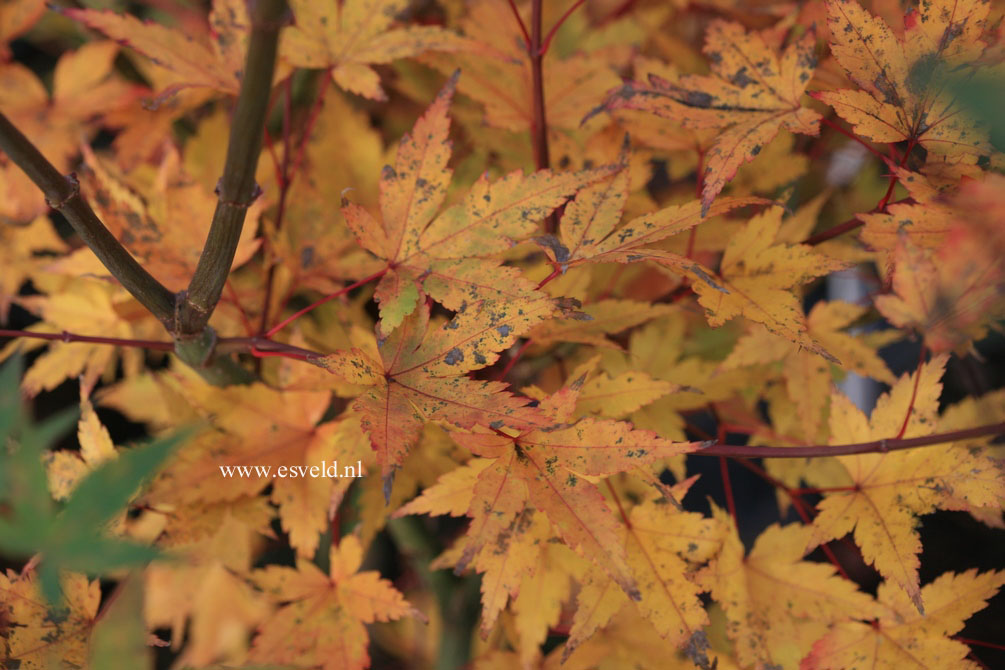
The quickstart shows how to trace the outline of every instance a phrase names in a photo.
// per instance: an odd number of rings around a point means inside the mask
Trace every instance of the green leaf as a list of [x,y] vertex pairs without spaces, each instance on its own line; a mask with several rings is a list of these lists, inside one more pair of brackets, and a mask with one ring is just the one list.
[[120,585],[119,590],[95,628],[91,640],[90,670],[117,670],[121,668],[128,668],[138,670],[148,670],[152,669],[152,655],[146,644],[147,635],[143,617],[143,582],[137,573],[128,578]]

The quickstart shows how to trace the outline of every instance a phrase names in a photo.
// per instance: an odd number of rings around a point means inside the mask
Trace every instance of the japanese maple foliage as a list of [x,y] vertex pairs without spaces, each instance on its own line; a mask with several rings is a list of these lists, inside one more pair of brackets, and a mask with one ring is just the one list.
[[[921,527],[935,513],[957,512],[1003,546],[1005,393],[989,364],[1005,313],[1005,163],[987,112],[968,106],[960,86],[1005,74],[1001,8],[979,0],[836,0],[673,2],[658,0],[213,0],[210,4],[109,2],[47,11],[39,0],[0,3],[0,327],[0,381],[0,487],[0,668],[465,668],[976,669],[1002,662],[1001,648],[964,627],[1005,585],[1005,565],[953,552]],[[68,387],[80,411],[76,439],[49,449],[65,419],[29,420],[20,395],[42,407]],[[825,289],[850,276],[864,291],[851,303]],[[873,381],[875,403],[843,384],[850,372]],[[732,485],[741,468],[767,485]],[[970,370],[963,391],[953,369]]]

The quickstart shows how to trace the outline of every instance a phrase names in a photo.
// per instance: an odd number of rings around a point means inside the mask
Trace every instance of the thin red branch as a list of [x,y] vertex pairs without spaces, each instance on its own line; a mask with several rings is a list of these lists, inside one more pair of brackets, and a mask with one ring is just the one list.
[[733,521],[738,527],[738,522],[735,502],[728,469],[728,462],[727,457],[719,457],[720,471],[722,481],[728,510]]
[[560,267],[556,266],[553,271],[538,284],[536,288],[540,289],[554,279],[558,277],[561,273]]
[[295,320],[322,305],[355,289],[383,276],[388,271],[388,267],[380,271],[357,281],[339,290],[320,299],[300,310],[271,328],[265,335],[270,338]]
[[886,158],[880,151],[862,139],[852,133],[838,124],[826,118],[822,118],[821,122],[825,125],[859,143],[869,151],[882,160]]
[[514,15],[524,38],[525,45],[529,54],[531,51],[531,38],[524,22],[514,1],[515,0],[508,0],[508,3]]
[[165,351],[171,351],[175,348],[173,342],[106,337],[81,335],[64,331],[60,333],[48,333],[19,330],[0,329],[0,337],[8,337],[15,338],[19,337],[52,341],[59,341],[69,343],[77,342],[81,343],[102,344],[127,347],[133,347]]
[[[532,145],[536,169],[541,170],[550,168],[547,119],[545,105],[543,75],[542,26],[543,0],[532,0],[531,33],[529,47],[532,83],[532,114],[531,129]],[[558,216],[553,212],[546,219],[545,232],[553,235],[558,229]]]
[[[279,196],[274,230],[277,235],[282,227],[288,194],[291,181],[290,166],[291,144],[292,88],[291,77],[286,79],[284,90],[284,108],[282,125],[283,137],[283,156],[277,175],[279,190]],[[258,331],[263,332],[268,325],[269,317],[269,309],[272,298],[276,266],[266,240],[265,255],[265,260],[267,267],[264,292]]]
[[923,367],[927,352],[927,347],[922,345],[920,351],[911,397],[901,426],[895,439],[903,438],[909,423],[916,399],[918,390]]
[[543,42],[539,48],[539,52],[542,57],[546,54],[550,47],[552,41],[560,28],[573,12],[585,2],[585,0],[576,0],[557,21],[549,31]]
[[987,642],[964,637],[955,634],[952,638],[965,644],[979,646],[998,650],[1005,651],[1005,645]]
[[617,506],[621,518],[623,522],[628,529],[632,529],[632,525],[628,516],[625,511],[623,506],[617,493],[609,479],[606,479],[605,483],[609,491]]
[[966,429],[905,439],[885,439],[841,445],[819,445],[788,447],[770,446],[751,446],[715,445],[689,453],[693,455],[710,456],[728,456],[740,458],[804,458],[886,452],[941,444],[971,438],[1000,435],[1005,435],[1005,421]]
[[504,368],[496,377],[496,381],[502,381],[509,373],[515,365],[518,362],[532,342],[532,339],[526,339],[520,346],[516,352],[512,355]]

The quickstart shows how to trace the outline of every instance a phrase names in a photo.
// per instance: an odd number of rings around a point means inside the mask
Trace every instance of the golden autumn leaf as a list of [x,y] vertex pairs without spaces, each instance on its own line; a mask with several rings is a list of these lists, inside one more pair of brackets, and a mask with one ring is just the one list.
[[709,25],[704,48],[715,76],[684,75],[673,83],[651,74],[649,84],[632,82],[610,93],[604,104],[605,109],[636,109],[679,122],[685,127],[697,129],[723,128],[707,152],[702,173],[701,216],[707,215],[712,202],[741,165],[754,159],[782,128],[796,133],[818,135],[820,114],[803,106],[801,100],[815,68],[814,35],[810,32],[793,42],[779,55],[763,34],[746,31],[741,25],[718,20]]
[[548,421],[532,408],[527,407],[528,400],[506,392],[504,383],[470,379],[465,374],[492,364],[504,350],[532,325],[550,316],[554,308],[550,300],[542,299],[508,303],[482,302],[467,306],[439,328],[431,327],[429,306],[424,303],[386,338],[378,340],[381,361],[358,349],[336,352],[319,363],[339,377],[369,388],[352,404],[375,451],[384,476],[388,478],[416,442],[425,420],[434,420],[468,428],[478,424],[515,428],[547,425]]
[[727,633],[735,645],[737,659],[743,667],[769,668],[773,667],[796,668],[815,642],[836,623],[870,618],[879,611],[869,595],[859,590],[854,582],[837,575],[834,566],[802,560],[810,529],[797,523],[786,526],[772,525],[761,533],[751,551],[746,555],[735,525],[722,510],[715,509],[716,518],[729,528],[722,550],[699,575],[698,580],[725,609]]
[[486,257],[503,251],[535,231],[541,221],[581,186],[602,177],[611,170],[600,168],[590,171],[559,173],[543,170],[525,177],[517,171],[491,183],[483,175],[460,202],[441,210],[453,172],[447,166],[450,154],[448,110],[459,72],[454,74],[409,135],[405,135],[399,144],[394,167],[386,166],[381,174],[380,221],[375,220],[363,207],[349,203],[342,208],[346,222],[364,248],[387,262],[387,268],[376,289],[375,298],[380,306],[380,333],[385,336],[415,309],[423,292],[455,312],[478,301],[537,301],[544,297],[519,271]]
[[23,670],[49,670],[55,667],[85,667],[89,652],[89,639],[95,623],[101,598],[100,584],[97,580],[91,581],[81,574],[67,573],[62,580],[62,593],[65,598],[65,608],[60,612],[53,612],[40,591],[36,579],[29,575],[19,575],[9,569],[5,574],[0,572],[0,619],[8,624],[8,637],[0,647],[2,653],[7,646],[7,653],[0,658]]
[[409,4],[408,0],[347,0],[343,3],[332,0],[293,0],[291,4],[296,24],[285,31],[282,40],[282,56],[293,65],[304,68],[327,69],[335,83],[348,91],[376,100],[386,100],[386,95],[380,85],[379,76],[372,66],[420,54],[427,51],[453,51],[471,49],[472,44],[457,34],[439,27],[431,26],[391,27],[395,17],[404,12]]
[[[694,566],[705,562],[719,551],[723,537],[723,524],[698,514],[682,511],[660,499],[635,505],[619,528],[619,545],[625,548],[630,571],[639,586],[641,598],[632,603],[640,614],[666,641],[679,648],[699,667],[707,667],[705,628],[709,619],[700,604],[701,585],[688,577]],[[627,598],[606,573],[593,569],[583,578],[583,585],[578,595],[569,639],[563,651],[563,658],[569,658],[588,638],[607,625],[626,603]],[[674,486],[670,494],[677,500],[682,499],[693,482],[693,478]]]
[[[974,507],[999,508],[1005,498],[1005,480],[997,463],[981,451],[951,448],[932,453],[924,450],[902,451],[836,457],[847,474],[827,484],[848,490],[828,492],[818,506],[819,513],[813,522],[810,547],[854,531],[854,539],[865,557],[890,583],[902,588],[919,610],[923,608],[918,572],[921,543],[916,526],[918,516],[942,508],[957,509],[961,498]],[[831,401],[831,440],[835,445],[932,434],[936,429],[941,381],[948,356],[940,355],[925,363],[917,373],[901,377],[888,394],[882,395],[869,419],[843,394],[833,394]]]
[[799,666],[800,670],[842,670],[867,667],[877,670],[898,670],[909,667],[935,670],[948,667],[975,670],[982,666],[967,659],[969,647],[949,636],[962,629],[966,619],[986,605],[986,601],[996,594],[1005,580],[1005,574],[998,572],[979,573],[974,569],[958,574],[946,573],[921,589],[919,596],[925,607],[925,613],[920,615],[901,589],[887,582],[880,585],[878,593],[879,616],[874,623],[843,622],[816,643],[812,651]]
[[[730,369],[760,363],[782,362],[787,395],[795,405],[804,439],[817,440],[825,423],[825,410],[831,395],[834,377],[830,363],[812,352],[792,349],[788,341],[760,327],[756,327],[739,339],[728,358],[723,363],[723,368]],[[866,307],[840,301],[818,302],[810,312],[806,320],[808,335],[839,360],[843,369],[893,385],[895,379],[875,349],[861,338],[842,331],[866,313]]]
[[874,300],[877,308],[893,325],[915,329],[923,334],[926,345],[932,352],[960,351],[968,349],[973,341],[981,339],[1005,312],[1005,291],[1002,286],[1002,269],[1000,258],[979,232],[963,224],[955,224],[948,232],[936,251],[927,251],[912,242],[907,233],[901,236],[893,253],[893,294],[881,295]]
[[252,573],[251,580],[280,606],[260,627],[249,655],[255,662],[304,664],[331,670],[359,670],[369,667],[368,635],[364,624],[398,619],[415,613],[401,593],[375,571],[359,571],[363,557],[362,547],[357,538],[351,535],[341,538],[339,546],[331,548],[327,576],[308,560],[299,559],[296,568],[272,565]]
[[[629,423],[584,417],[572,424],[560,424],[543,429],[529,428],[512,437],[503,431],[488,432],[452,433],[453,439],[476,455],[493,461],[478,472],[473,484],[466,513],[472,520],[457,567],[461,571],[475,558],[494,551],[497,542],[507,542],[510,527],[527,505],[545,514],[560,537],[578,554],[601,566],[629,597],[638,600],[641,594],[629,567],[623,544],[618,542],[618,526],[592,478],[626,471],[668,456],[692,450],[695,444],[666,441],[650,431],[635,430]],[[452,488],[466,482],[450,480],[440,482]],[[543,402],[541,408],[546,414],[551,410],[551,402]],[[446,510],[455,512],[464,500],[455,497],[457,506]],[[411,510],[423,509],[417,503]]]
[[986,131],[963,110],[945,82],[951,73],[969,68],[979,58],[986,46],[981,40],[984,22],[991,4],[985,0],[935,0],[921,3],[918,12],[906,15],[904,36],[897,35],[882,18],[875,17],[854,0],[827,0],[831,50],[850,78],[861,90],[842,89],[815,93],[815,97],[831,106],[844,119],[852,124],[856,133],[877,142],[909,141],[934,152],[974,163],[982,156],[986,158],[991,150]]
[[[0,109],[24,132],[31,136],[38,149],[62,172],[68,172],[82,138],[92,138],[97,129],[93,121],[124,107],[135,100],[138,89],[115,74],[113,65],[120,48],[113,41],[87,43],[75,51],[68,51],[62,54],[54,70],[51,91],[27,66],[15,61],[0,65]],[[0,216],[19,222],[27,222],[46,212],[48,208],[43,195],[20,169],[4,154],[0,154]]]
[[705,309],[710,325],[717,326],[739,315],[763,325],[771,332],[836,362],[835,357],[809,335],[799,297],[791,290],[818,277],[846,267],[846,263],[821,255],[806,245],[775,243],[783,221],[780,208],[772,208],[750,220],[743,230],[730,239],[720,263],[719,275],[714,279],[726,290],[716,290],[706,283],[695,282],[694,286],[699,302]]

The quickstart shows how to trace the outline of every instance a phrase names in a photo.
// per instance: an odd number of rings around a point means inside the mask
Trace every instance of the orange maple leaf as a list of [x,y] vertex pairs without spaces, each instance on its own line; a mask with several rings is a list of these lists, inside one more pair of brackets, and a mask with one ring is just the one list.
[[[836,457],[846,473],[826,485],[849,490],[828,492],[818,506],[819,514],[814,520],[810,547],[840,537],[854,530],[854,537],[864,556],[884,577],[904,590],[919,610],[923,607],[918,573],[921,542],[916,526],[916,517],[939,508],[958,509],[961,498],[971,506],[999,508],[1005,496],[1005,481],[997,464],[978,450],[950,447],[934,452],[930,450],[901,451]],[[948,356],[940,355],[924,365],[916,374],[902,376],[888,394],[882,395],[869,419],[845,396],[837,393],[832,396],[830,422],[832,443],[845,444],[897,437],[913,437],[935,433],[942,376]]]
[[526,407],[529,399],[516,397],[505,391],[506,385],[499,382],[477,381],[464,376],[467,372],[488,366],[528,328],[551,315],[555,308],[550,299],[542,299],[504,303],[486,301],[467,306],[439,328],[430,328],[430,307],[425,302],[385,339],[378,340],[380,361],[359,349],[335,352],[319,362],[344,380],[369,388],[352,405],[360,416],[386,478],[402,463],[407,452],[416,442],[425,420],[438,420],[466,428],[477,424],[515,428],[548,425],[548,421],[534,409]]
[[779,56],[769,45],[769,41],[759,32],[746,32],[740,24],[716,20],[709,25],[704,48],[715,76],[685,75],[673,83],[651,74],[649,85],[632,82],[610,93],[603,107],[609,110],[622,108],[643,110],[681,123],[686,128],[724,128],[705,155],[702,195],[702,217],[706,215],[713,200],[744,162],[752,161],[782,128],[798,133],[818,135],[820,114],[802,105],[801,99],[816,66],[813,31],[792,43]]
[[545,297],[514,268],[501,266],[499,261],[483,258],[509,248],[515,241],[533,234],[542,219],[559,206],[580,187],[609,173],[612,168],[560,173],[543,170],[526,177],[519,171],[491,183],[483,176],[471,188],[462,201],[440,212],[453,173],[447,166],[450,154],[448,110],[459,72],[454,74],[410,133],[401,139],[394,166],[385,166],[380,183],[381,218],[379,222],[359,205],[346,204],[341,211],[362,246],[389,264],[375,292],[381,313],[380,330],[385,336],[416,308],[422,291],[453,311],[482,300],[517,302]]
[[434,26],[423,26],[391,29],[395,17],[407,9],[410,0],[346,0],[342,3],[331,0],[291,0],[296,25],[284,31],[281,43],[281,56],[294,66],[306,68],[327,68],[335,82],[344,89],[371,99],[385,100],[386,96],[380,85],[379,75],[370,65],[380,64],[430,51],[453,51],[470,49],[475,45],[453,32]]
[[880,585],[877,597],[880,613],[875,623],[842,622],[815,644],[811,652],[800,664],[800,670],[842,670],[853,667],[866,667],[876,670],[900,670],[907,667],[931,669],[956,668],[963,670],[978,670],[982,665],[965,659],[970,652],[968,645],[948,637],[961,630],[971,614],[983,608],[1005,582],[1005,572],[989,572],[980,574],[974,569],[960,574],[946,573],[921,589],[919,598],[925,603],[925,614],[920,614],[911,604],[902,590],[887,582]]
[[979,0],[936,0],[921,2],[920,13],[909,13],[905,19],[906,33],[899,38],[883,19],[873,16],[854,0],[827,0],[831,50],[852,81],[862,90],[845,89],[815,93],[814,97],[828,104],[844,119],[853,125],[856,133],[878,142],[913,141],[936,153],[965,157],[970,164],[991,152],[986,130],[980,127],[958,106],[956,98],[945,86],[948,73],[971,65],[981,54],[986,46],[980,39],[990,3]]
[[358,572],[363,558],[363,547],[354,535],[342,537],[339,546],[330,548],[329,574],[325,575],[310,560],[298,559],[296,569],[273,565],[251,574],[251,581],[282,606],[262,624],[248,655],[255,662],[276,663],[292,663],[331,670],[362,670],[369,667],[368,634],[364,624],[396,620],[409,615],[418,615],[401,593],[375,571]]

